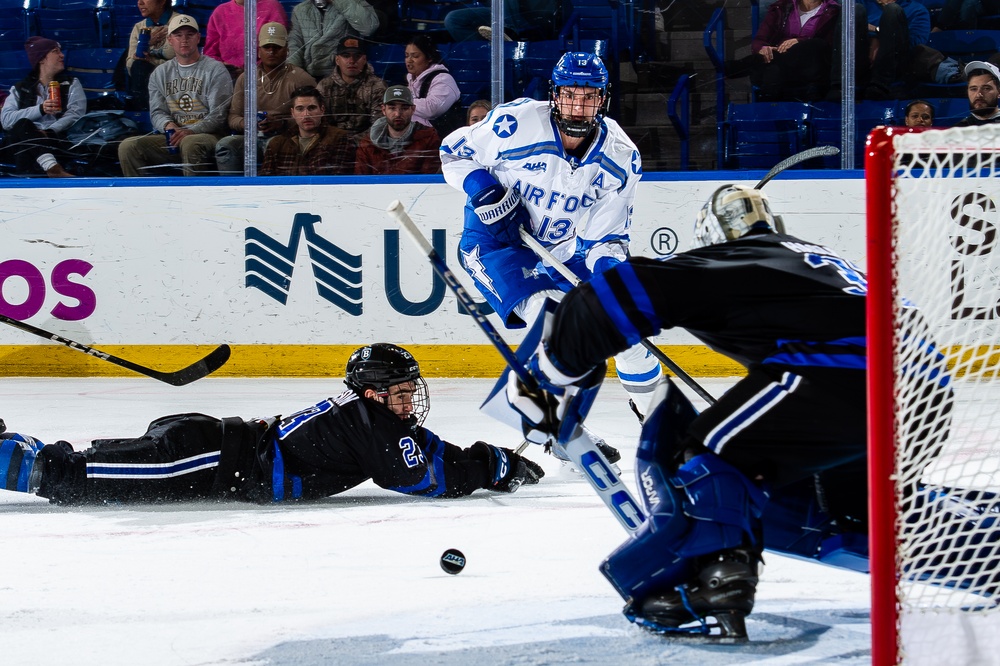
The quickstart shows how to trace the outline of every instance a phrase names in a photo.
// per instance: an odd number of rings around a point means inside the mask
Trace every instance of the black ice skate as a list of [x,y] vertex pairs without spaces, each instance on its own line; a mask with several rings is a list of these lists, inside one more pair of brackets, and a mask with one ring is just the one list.
[[636,609],[631,602],[624,610],[626,617],[648,630],[664,635],[692,637],[722,643],[734,643],[748,641],[744,619],[753,609],[760,557],[755,549],[741,547],[706,556],[696,580],[681,586],[672,591],[647,598]]

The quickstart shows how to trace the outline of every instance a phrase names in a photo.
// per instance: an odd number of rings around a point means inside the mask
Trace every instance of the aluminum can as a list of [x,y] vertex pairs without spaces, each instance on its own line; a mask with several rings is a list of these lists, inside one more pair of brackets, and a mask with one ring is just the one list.
[[49,99],[53,101],[61,108],[61,92],[60,85],[58,81],[51,81],[49,84]]
[[166,141],[168,153],[173,154],[178,154],[179,148],[176,146],[171,145],[171,139],[174,134],[175,130],[171,129],[166,129],[164,133]]

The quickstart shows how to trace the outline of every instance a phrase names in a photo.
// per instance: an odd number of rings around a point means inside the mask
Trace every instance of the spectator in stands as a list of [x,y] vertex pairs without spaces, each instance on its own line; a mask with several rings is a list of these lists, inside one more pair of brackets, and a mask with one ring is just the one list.
[[[50,177],[73,177],[60,163],[55,154],[65,157],[70,156],[71,143],[65,140],[66,131],[86,113],[86,99],[84,90],[79,80],[65,73],[64,55],[58,42],[41,36],[32,36],[24,43],[31,69],[25,78],[12,87],[0,111],[0,121],[4,129],[4,153],[13,156],[18,172],[23,174],[44,173]],[[59,100],[54,99],[50,94],[50,83],[54,81],[59,83]]]
[[778,0],[769,7],[752,41],[750,57],[729,64],[727,73],[730,79],[750,75],[753,85],[758,88],[758,99],[763,101],[786,100],[817,101],[825,98],[831,79],[832,56],[835,40],[839,39],[840,5],[834,0]]
[[433,121],[449,112],[460,99],[460,91],[456,81],[441,62],[442,58],[440,52],[430,37],[426,35],[417,35],[407,43],[404,54],[408,86],[411,92],[415,109],[413,116],[414,121],[430,127]]
[[[127,108],[135,110],[148,110],[149,106],[148,84],[150,76],[155,67],[170,59],[174,56],[173,50],[167,42],[167,26],[172,15],[171,0],[137,0],[137,6],[143,19],[135,24],[131,32],[126,57],[126,69],[128,73],[128,94],[131,99]],[[139,37],[142,30],[150,30],[148,46],[143,57],[136,57],[139,43]]]
[[1000,95],[1000,70],[990,62],[974,61],[967,64],[965,70],[967,78],[967,93],[971,114],[957,123],[955,127],[973,126],[1000,123],[1000,109],[998,109],[998,95]]
[[267,146],[259,173],[264,176],[279,175],[289,176],[350,174],[353,170],[355,146],[348,131],[325,124],[324,98],[314,86],[306,86],[293,91],[291,99],[291,115],[295,127],[273,139]]
[[994,15],[1000,13],[1000,0],[946,0],[936,18],[936,26],[942,30],[966,30],[977,29],[979,18],[984,15]]
[[935,115],[934,107],[929,102],[919,99],[909,102],[906,106],[904,112],[904,122],[907,127],[930,127],[934,125]]
[[917,0],[864,0],[869,30],[869,59],[871,71],[871,87],[866,96],[870,98],[884,98],[890,96],[890,86],[895,82],[912,78],[914,63],[918,56],[915,50],[918,46],[925,46],[929,40],[931,26],[929,10]]
[[481,99],[471,103],[467,111],[467,124],[471,126],[477,123],[486,117],[492,108],[492,104],[489,100]]
[[289,61],[304,69],[318,81],[329,75],[334,67],[333,58],[339,41],[349,33],[367,37],[379,28],[378,16],[374,8],[364,0],[304,0],[292,10],[292,26],[289,36]]
[[[210,16],[207,27],[204,55],[221,62],[226,66],[234,80],[242,73],[245,63],[245,29],[244,0],[230,0],[217,6]],[[257,0],[256,9],[256,26],[258,34],[265,23],[278,23],[287,29],[288,25],[288,18],[282,5],[276,0]]]
[[[291,127],[290,113],[292,92],[304,86],[315,86],[315,80],[302,69],[287,62],[287,31],[281,23],[274,22],[263,24],[258,36],[259,71],[257,77],[257,111],[267,114],[262,120],[258,119],[256,126],[258,137],[258,159],[262,157],[268,142],[282,132]],[[216,161],[222,175],[242,175],[244,168],[244,150],[245,108],[244,91],[247,77],[243,72],[237,79],[228,116],[228,128],[238,134],[222,138],[215,146]]]
[[405,86],[391,86],[386,91],[382,107],[384,117],[375,121],[367,136],[363,137],[358,148],[355,169],[355,174],[403,174],[438,173],[442,170],[439,154],[440,138],[435,130],[414,121],[415,107],[411,91]]
[[156,68],[150,78],[150,120],[154,130],[165,133],[172,131],[167,137],[152,135],[128,138],[119,145],[119,158],[124,176],[154,175],[151,167],[181,162],[184,175],[214,172],[215,168],[214,151],[216,143],[225,134],[227,114],[232,96],[232,79],[223,64],[200,53],[198,24],[191,16],[175,13],[168,25],[168,41],[175,53],[175,57]]
[[[559,5],[557,0],[504,0],[504,37],[506,41],[528,41],[550,39],[554,38],[555,18]],[[492,15],[490,6],[487,2],[485,6],[473,7],[454,10],[445,15],[444,25],[454,41],[492,39]]]
[[334,59],[335,67],[331,74],[323,79],[317,86],[324,99],[329,124],[356,134],[367,131],[375,120],[382,116],[381,105],[387,84],[376,75],[367,59],[365,41],[353,36],[346,36],[339,41]]

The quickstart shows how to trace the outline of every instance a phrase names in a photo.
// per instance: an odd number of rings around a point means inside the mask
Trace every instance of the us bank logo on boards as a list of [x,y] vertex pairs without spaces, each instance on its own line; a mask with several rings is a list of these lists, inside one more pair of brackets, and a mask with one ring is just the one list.
[[313,225],[323,220],[320,216],[306,213],[297,213],[294,217],[287,245],[272,238],[259,229],[248,227],[245,232],[245,285],[259,290],[282,304],[286,304],[301,237],[305,238],[318,294],[324,299],[354,316],[360,316],[363,310],[362,297],[362,256],[351,254],[318,234]]
[[[363,311],[362,274],[363,256],[352,254],[322,236],[314,229],[314,225],[322,221],[320,216],[308,213],[296,213],[293,220],[287,243],[275,239],[259,229],[249,226],[245,231],[245,286],[257,289],[282,304],[286,305],[301,237],[305,238],[318,294],[324,299],[354,316],[361,316]],[[400,233],[395,229],[384,229],[382,262],[384,267],[381,286],[384,290],[386,303],[397,313],[407,316],[427,316],[442,307],[447,288],[444,282],[429,266],[420,278],[401,268]],[[445,256],[447,249],[445,229],[433,229],[431,243],[440,256]],[[410,300],[402,292],[403,281],[411,294],[427,294],[422,300]],[[486,303],[477,303],[483,315],[493,312]],[[458,303],[457,310],[460,314],[470,314]],[[406,252],[417,253],[411,244],[407,244]],[[426,264],[426,257],[421,257],[421,262]]]
[[46,299],[54,293],[59,299],[46,314],[63,321],[80,321],[92,315],[96,309],[96,294],[92,289],[79,281],[93,269],[93,265],[83,259],[69,259],[58,262],[51,269],[41,268],[25,260],[11,259],[0,262],[0,314],[23,322],[44,310]]

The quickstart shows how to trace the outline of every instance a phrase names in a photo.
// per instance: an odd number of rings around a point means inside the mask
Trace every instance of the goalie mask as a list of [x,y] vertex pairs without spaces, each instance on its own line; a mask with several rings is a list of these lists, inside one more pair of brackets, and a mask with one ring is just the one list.
[[692,248],[698,248],[738,239],[754,229],[775,229],[775,219],[771,212],[767,196],[762,191],[746,186],[730,184],[718,188],[711,196],[699,212],[695,224]]
[[608,72],[600,57],[593,53],[571,52],[563,55],[557,63],[552,73],[551,85],[551,114],[561,132],[572,137],[585,137],[597,126],[603,114],[607,113],[609,102]]
[[374,391],[379,399],[399,417],[414,427],[422,425],[429,410],[429,395],[426,383],[422,377],[416,359],[403,348],[389,343],[374,343],[354,351],[347,362],[345,384],[362,397],[368,389]]

